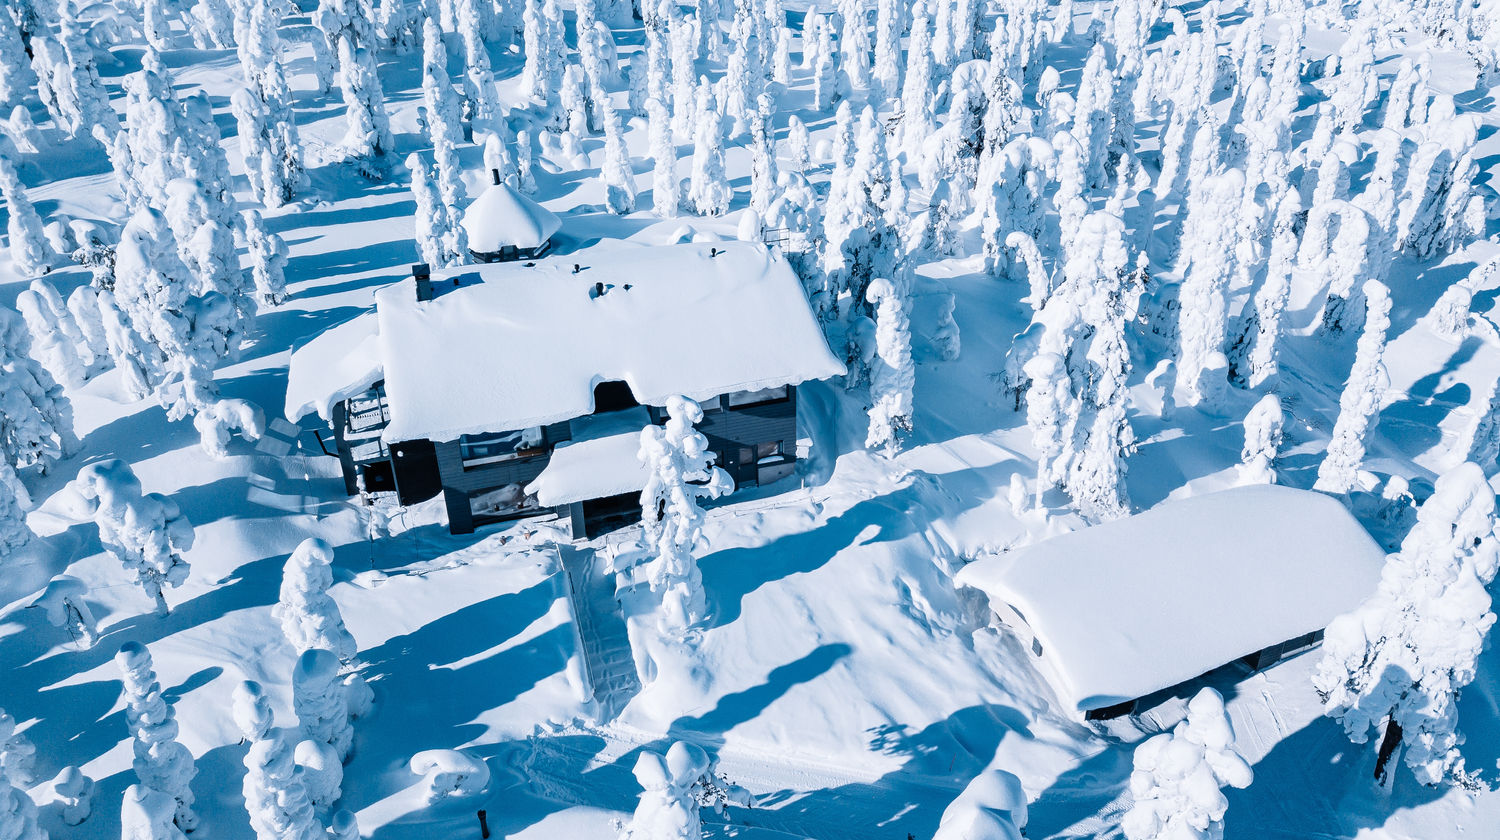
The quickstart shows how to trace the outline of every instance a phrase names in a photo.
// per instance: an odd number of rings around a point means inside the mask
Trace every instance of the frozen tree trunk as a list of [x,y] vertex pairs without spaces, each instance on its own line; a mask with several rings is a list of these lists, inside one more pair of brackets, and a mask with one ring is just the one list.
[[1500,555],[1495,542],[1495,496],[1481,467],[1466,462],[1441,475],[1397,553],[1389,556],[1376,593],[1352,612],[1336,618],[1326,630],[1322,657],[1313,681],[1329,716],[1339,720],[1353,743],[1365,743],[1372,731],[1394,723],[1406,745],[1404,760],[1423,784],[1434,785],[1448,778],[1466,781],[1457,728],[1457,694],[1474,679],[1487,633],[1496,620],[1486,586],[1494,580]]
[[134,770],[143,788],[169,797],[175,802],[170,820],[181,831],[191,831],[197,826],[197,815],[193,812],[194,797],[190,784],[197,772],[190,752],[177,741],[178,727],[173,709],[162,696],[150,654],[144,646],[134,642],[124,643],[114,657],[122,675],[126,719],[133,737]]
[[1320,465],[1314,489],[1333,494],[1347,493],[1355,486],[1359,467],[1364,458],[1367,438],[1378,415],[1388,382],[1383,359],[1391,302],[1385,286],[1377,281],[1366,281],[1363,289],[1366,302],[1366,323],[1357,344],[1355,361],[1340,399],[1340,411],[1325,458]]

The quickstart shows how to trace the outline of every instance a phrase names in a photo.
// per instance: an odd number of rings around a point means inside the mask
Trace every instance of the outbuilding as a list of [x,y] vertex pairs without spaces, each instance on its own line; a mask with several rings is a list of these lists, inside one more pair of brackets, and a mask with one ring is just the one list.
[[1093,720],[1130,713],[1140,699],[1169,690],[1237,659],[1257,669],[1318,643],[1329,621],[1357,606],[1375,590],[1386,555],[1339,501],[1317,492],[1267,485],[1242,487],[1166,503],[1145,512],[974,561],[957,574],[957,583],[983,591],[998,622],[1020,639],[1069,711]]
[[485,263],[533,259],[543,256],[551,250],[553,239],[561,227],[561,220],[549,210],[503,181],[498,170],[491,170],[492,184],[468,205],[460,221],[467,238],[469,252],[475,261]]

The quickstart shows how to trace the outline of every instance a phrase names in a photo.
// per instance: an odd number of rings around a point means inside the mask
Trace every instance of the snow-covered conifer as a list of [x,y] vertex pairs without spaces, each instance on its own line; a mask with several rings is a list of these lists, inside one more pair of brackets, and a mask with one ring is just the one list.
[[73,503],[82,515],[91,517],[98,527],[101,544],[128,570],[135,573],[138,583],[156,603],[158,612],[164,616],[168,610],[162,590],[165,586],[179,587],[188,577],[189,565],[180,554],[193,546],[194,528],[181,513],[176,503],[161,494],[143,494],[140,482],[125,462],[113,459],[88,464],[68,486]]
[[[291,200],[306,184],[302,146],[291,103],[291,94],[282,63],[283,46],[277,30],[280,15],[268,4],[240,0],[235,6],[235,30],[239,60],[247,86],[231,95],[231,104],[239,124],[238,133],[251,187],[257,198],[268,207],[275,208]],[[318,41],[326,44],[326,37]]]
[[1422,783],[1432,785],[1450,777],[1464,779],[1456,706],[1460,691],[1474,679],[1486,635],[1495,620],[1486,586],[1493,581],[1500,555],[1495,536],[1495,496],[1481,468],[1466,462],[1441,475],[1431,496],[1418,510],[1416,523],[1402,542],[1398,553],[1389,555],[1375,594],[1352,612],[1336,618],[1327,629],[1314,685],[1324,700],[1326,714],[1341,721],[1352,742],[1365,743],[1372,729],[1385,725],[1385,738],[1394,745],[1406,744],[1405,761]]
[[53,86],[58,98],[59,110],[64,118],[61,126],[70,138],[90,132],[96,124],[112,136],[119,131],[119,118],[111,107],[108,94],[99,76],[94,48],[89,39],[88,26],[81,20],[74,0],[64,0],[59,11],[59,38],[66,63],[65,78],[55,80]]
[[1273,394],[1265,394],[1246,415],[1243,423],[1244,433],[1244,443],[1239,470],[1239,480],[1241,484],[1275,484],[1277,478],[1274,465],[1282,439],[1283,415],[1280,400]]
[[345,108],[347,128],[339,147],[346,159],[357,163],[365,175],[376,176],[384,171],[386,155],[395,149],[374,54],[376,46],[373,26],[360,0],[321,0],[313,19],[337,52],[339,85]]
[[1231,169],[1222,174],[1209,177],[1200,187],[1196,183],[1188,215],[1188,232],[1182,250],[1183,280],[1180,293],[1176,392],[1179,404],[1198,405],[1213,387],[1204,381],[1212,354],[1221,353],[1226,340],[1229,284],[1234,274],[1234,252],[1225,243],[1225,231],[1236,230],[1245,184],[1243,175],[1239,170]]
[[833,46],[833,38],[830,25],[824,17],[822,24],[817,30],[816,57],[813,74],[813,85],[814,101],[818,110],[823,112],[832,107],[839,92],[838,85],[839,74]]
[[51,270],[54,254],[44,235],[41,219],[26,195],[25,190],[15,169],[8,157],[0,153],[0,192],[4,198],[8,213],[7,230],[10,256],[14,264],[24,275],[42,275]]
[[265,433],[265,419],[263,410],[253,403],[242,399],[218,399],[199,408],[193,419],[194,426],[200,436],[200,446],[210,457],[221,459],[228,456],[228,444],[233,434],[237,433],[248,442],[258,441]]
[[310,801],[316,808],[327,808],[340,798],[343,778],[343,765],[336,751],[326,743],[311,739],[305,739],[298,743],[293,751],[294,759]]
[[1079,405],[1071,390],[1071,380],[1063,358],[1054,353],[1039,353],[1024,364],[1024,372],[1031,385],[1026,392],[1026,408],[1027,424],[1032,433],[1032,442],[1037,451],[1036,509],[1041,510],[1044,492],[1056,484],[1062,470],[1066,468],[1065,454],[1077,422]]
[[711,759],[700,747],[684,742],[674,742],[664,757],[648,750],[642,750],[632,771],[643,789],[638,804],[619,840],[699,840],[704,834],[699,812],[702,781],[711,768]]
[[1368,436],[1377,418],[1388,382],[1388,377],[1383,360],[1391,303],[1387,288],[1378,281],[1368,280],[1363,288],[1366,305],[1365,325],[1357,343],[1355,360],[1340,398],[1340,410],[1325,457],[1319,467],[1315,489],[1330,493],[1347,493],[1356,485],[1358,470],[1364,458]]
[[17,723],[13,716],[0,709],[0,779],[9,779],[12,783],[23,786],[30,785],[35,779],[34,769],[36,753],[36,748],[24,734],[16,732]]
[[133,737],[134,770],[143,787],[170,796],[175,802],[175,814],[171,820],[181,831],[191,831],[197,826],[197,815],[193,812],[194,796],[189,784],[197,773],[192,754],[177,740],[178,728],[173,708],[164,698],[153,667],[152,657],[146,647],[136,642],[123,643],[113,659],[121,672],[126,719]]
[[244,758],[246,772],[243,782],[243,795],[251,827],[258,840],[316,840],[322,833],[304,783],[304,775],[295,764],[294,753],[274,726],[273,712],[263,689],[257,682],[246,681],[235,688],[232,704],[233,716],[244,737],[251,744]]
[[1129,785],[1134,801],[1120,823],[1126,840],[1173,840],[1177,838],[1207,838],[1223,836],[1223,821],[1228,804],[1221,787],[1246,788],[1255,776],[1249,764],[1237,750],[1235,735],[1221,695],[1212,688],[1204,688],[1189,702],[1187,718],[1170,731],[1161,733],[1137,745]]
[[0,306],[0,415],[5,419],[0,425],[0,460],[16,471],[34,470],[44,474],[58,461],[75,453],[79,445],[74,433],[71,404],[64,392],[44,367],[31,357],[31,336],[22,317],[11,310]]
[[123,796],[120,812],[121,840],[186,840],[186,836],[174,821],[176,806],[175,800],[169,795],[140,784],[133,784],[127,788]]
[[0,107],[7,108],[21,104],[29,92],[36,89],[38,79],[32,68],[31,57],[27,55],[27,47],[20,30],[11,16],[0,17]]
[[53,781],[53,789],[61,804],[61,816],[64,823],[71,826],[81,825],[90,815],[92,810],[92,799],[96,786],[94,780],[83,773],[78,767],[70,765],[62,769]]
[[[51,625],[68,630],[70,636],[84,648],[92,647],[97,639],[96,621],[87,602],[88,587],[83,581],[68,575],[57,575],[52,578],[43,592],[32,601],[30,606],[42,609]],[[0,744],[4,744],[4,738],[0,736]]]
[[624,141],[618,113],[606,101],[600,104],[604,111],[605,157],[601,172],[606,189],[606,204],[610,212],[622,215],[634,212],[636,201],[635,177],[628,149]]
[[647,483],[640,496],[644,534],[655,556],[647,568],[651,590],[661,598],[662,610],[658,625],[665,633],[680,634],[704,617],[706,608],[701,576],[692,552],[703,528],[703,514],[698,498],[712,498],[730,491],[734,485],[726,472],[714,464],[706,438],[693,427],[703,416],[698,404],[682,396],[668,398],[666,426],[648,426],[642,430],[639,456],[648,471]]
[[282,237],[268,231],[259,212],[253,209],[245,212],[245,237],[251,265],[250,270],[259,301],[275,307],[286,300],[285,278],[284,273],[288,257],[288,251]]
[[653,159],[652,193],[653,199],[652,213],[661,218],[671,218],[677,215],[681,203],[680,182],[677,173],[677,151],[674,143],[670,115],[665,104],[656,98],[649,98],[645,104],[648,120],[649,145]]
[[778,178],[777,171],[773,122],[775,110],[773,97],[767,93],[761,93],[757,101],[755,113],[751,117],[750,127],[752,160],[750,206],[759,213],[765,213],[773,199]]
[[345,689],[339,677],[339,659],[337,654],[329,650],[313,648],[301,652],[293,671],[293,701],[299,723],[309,737],[332,747],[342,761],[347,761],[352,748],[353,730],[350,724],[350,711]]
[[0,460],[0,548],[8,550],[20,547],[30,541],[34,535],[26,522],[26,512],[32,505],[30,494],[22,483],[14,468],[4,460]]
[[42,278],[34,279],[29,288],[18,295],[16,305],[31,336],[30,355],[38,361],[54,379],[69,389],[78,387],[89,378],[91,366],[96,362],[93,347],[81,331],[72,312],[68,309],[55,289]]
[[881,277],[871,281],[865,293],[868,301],[875,309],[875,352],[870,374],[871,401],[866,449],[881,449],[888,455],[893,455],[899,449],[902,437],[912,429],[912,391],[915,378],[905,295],[892,280]]
[[911,33],[906,66],[901,91],[902,114],[900,128],[903,146],[909,154],[915,153],[936,130],[936,122],[932,92],[934,71],[931,44],[932,35],[924,5],[918,7],[911,25]]
[[327,592],[333,581],[331,566],[334,548],[321,539],[309,538],[302,542],[290,556],[284,568],[278,603],[272,607],[272,613],[280,622],[286,638],[299,655],[307,650],[320,649],[332,651],[342,663],[350,663],[357,653],[356,643],[345,627],[337,604]]
[[697,98],[697,110],[702,114],[694,130],[694,148],[687,200],[699,215],[710,216],[722,215],[728,211],[732,193],[725,170],[723,124],[716,99],[706,79],[699,83]]
[[407,157],[406,165],[411,174],[411,188],[416,204],[415,225],[418,252],[424,262],[435,267],[443,267],[454,263],[459,257],[448,250],[447,244],[452,237],[448,222],[449,216],[433,184],[433,179],[428,166],[419,154],[414,152]]
[[1239,337],[1228,352],[1231,364],[1231,377],[1244,387],[1255,389],[1276,376],[1278,371],[1278,345],[1283,329],[1283,318],[1290,296],[1292,271],[1298,244],[1295,226],[1301,210],[1300,197],[1296,190],[1289,190],[1277,205],[1275,218],[1270,231],[1271,245],[1263,279],[1254,294],[1252,305],[1243,318]]

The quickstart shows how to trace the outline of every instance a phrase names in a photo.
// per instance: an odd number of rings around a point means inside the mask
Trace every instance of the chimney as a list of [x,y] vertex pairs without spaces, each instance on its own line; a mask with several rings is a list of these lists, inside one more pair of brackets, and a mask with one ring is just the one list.
[[492,168],[491,171],[493,185],[501,185],[501,176],[499,168]]
[[420,302],[432,300],[433,296],[429,265],[425,263],[411,265],[411,269],[416,287],[416,300]]
[[596,282],[594,289],[594,299],[603,296],[605,289],[603,282]]

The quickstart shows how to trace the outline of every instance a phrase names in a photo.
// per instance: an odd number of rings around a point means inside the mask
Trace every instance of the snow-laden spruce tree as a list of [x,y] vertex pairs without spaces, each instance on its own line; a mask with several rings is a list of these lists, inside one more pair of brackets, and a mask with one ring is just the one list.
[[31,336],[22,317],[13,311],[0,306],[0,418],[0,460],[16,471],[33,471],[44,474],[58,461],[74,454],[80,445],[74,433],[71,402],[46,369],[31,357]]
[[722,215],[728,211],[732,193],[725,170],[723,121],[711,86],[705,79],[699,82],[697,97],[697,109],[700,115],[694,130],[694,148],[687,201],[699,215],[710,216]]
[[232,701],[232,714],[244,738],[250,745],[244,759],[246,769],[242,789],[251,827],[258,840],[318,840],[323,833],[306,790],[302,773],[294,762],[294,753],[274,725],[273,713],[261,684],[246,680],[235,688]]
[[620,840],[700,840],[703,836],[699,796],[705,776],[710,772],[711,759],[700,747],[684,742],[674,742],[664,756],[643,749],[638,757],[633,772],[643,791],[631,819],[620,836]]
[[136,642],[123,643],[113,659],[121,672],[126,719],[133,738],[134,770],[142,787],[170,796],[175,802],[174,824],[183,831],[191,831],[197,826],[197,815],[193,812],[194,797],[190,784],[197,772],[192,755],[177,739],[178,727],[173,708],[164,698],[153,667],[152,657],[146,647]]
[[15,20],[9,14],[0,18],[0,107],[9,108],[22,104],[30,91],[37,89],[38,78],[32,67],[31,57],[27,55],[27,45]]
[[37,810],[28,793],[0,772],[0,840],[48,840],[49,834],[38,826],[37,819]]
[[902,439],[912,429],[914,370],[905,292],[891,279],[881,277],[872,280],[866,291],[866,299],[875,309],[875,352],[871,363],[869,425],[865,444],[867,449],[880,449],[890,457],[899,450]]
[[423,24],[423,95],[429,139],[433,147],[439,195],[450,217],[459,212],[466,199],[457,147],[462,142],[461,107],[458,96],[451,84],[447,67],[447,53],[441,30],[434,18],[428,17]]
[[1253,781],[1253,769],[1237,750],[1235,734],[1220,694],[1212,688],[1203,688],[1188,704],[1188,717],[1169,732],[1160,733],[1136,746],[1129,786],[1134,801],[1120,823],[1126,840],[1209,840],[1223,835],[1223,821],[1228,804],[1221,787],[1245,788]]
[[1365,456],[1367,438],[1377,418],[1389,380],[1383,361],[1391,302],[1388,290],[1379,281],[1369,280],[1363,286],[1366,308],[1365,324],[1357,343],[1355,360],[1340,398],[1340,410],[1325,457],[1319,467],[1314,489],[1329,493],[1347,493],[1356,485],[1358,470]]
[[316,808],[323,809],[333,805],[342,795],[343,765],[335,750],[327,744],[313,739],[303,739],[293,750],[294,759],[302,776],[308,798]]
[[180,554],[193,547],[194,529],[172,500],[160,494],[143,494],[141,485],[129,465],[117,458],[85,465],[67,488],[70,502],[80,515],[92,518],[98,527],[100,540],[106,550],[129,571],[134,572],[140,586],[155,601],[158,613],[164,616],[169,611],[162,589],[180,586],[188,577],[189,565]]
[[31,497],[14,468],[6,461],[0,459],[0,549],[12,550],[28,543],[34,535],[26,521],[26,511],[32,507]]
[[244,224],[247,252],[250,259],[250,270],[257,296],[262,303],[273,306],[278,306],[286,300],[285,268],[288,260],[288,250],[283,239],[277,234],[269,232],[260,213],[254,209],[246,211]]
[[204,452],[212,458],[223,459],[229,456],[228,444],[235,433],[253,444],[264,435],[266,428],[264,412],[258,405],[244,399],[218,399],[201,407],[193,419],[193,424],[200,437],[200,445]]
[[75,826],[82,824],[92,813],[92,800],[96,787],[94,780],[83,773],[78,767],[70,765],[62,769],[53,781],[53,788],[61,808],[60,816],[65,824]]
[[169,795],[138,784],[133,784],[124,791],[120,812],[121,830],[121,840],[186,840],[186,834],[174,823],[176,805],[175,800]]
[[422,261],[435,268],[439,268],[461,264],[466,256],[458,248],[461,239],[465,239],[462,228],[453,221],[435,186],[431,170],[419,153],[413,152],[406,159],[405,164],[411,174],[411,189],[416,203],[415,226],[418,253]]
[[645,107],[647,113],[649,145],[653,161],[652,190],[652,213],[659,218],[672,218],[678,214],[681,202],[680,183],[677,173],[677,150],[674,142],[670,115],[665,104],[654,96],[646,100]]
[[35,275],[44,274],[51,270],[55,255],[45,237],[41,220],[34,207],[29,200],[14,166],[6,155],[0,153],[0,192],[4,198],[8,214],[7,227],[9,253],[14,264],[24,275]]
[[17,296],[16,306],[31,336],[30,355],[40,363],[54,379],[68,389],[76,388],[88,379],[96,359],[93,346],[81,330],[73,312],[69,310],[54,287],[40,277],[32,281],[28,289]]
[[13,716],[0,709],[0,778],[6,778],[17,785],[28,786],[36,780],[34,771],[36,748],[25,735],[16,732],[17,723]]
[[1041,511],[1044,492],[1057,484],[1066,469],[1069,458],[1067,454],[1078,419],[1080,405],[1072,390],[1071,379],[1064,359],[1055,353],[1039,353],[1024,364],[1024,373],[1030,384],[1025,396],[1027,424],[1032,433],[1032,442],[1037,451],[1037,476],[1035,492],[1035,508]]
[[1292,270],[1298,246],[1298,241],[1295,225],[1301,211],[1300,196],[1296,190],[1288,190],[1276,207],[1274,220],[1270,229],[1271,243],[1263,279],[1254,294],[1252,304],[1242,321],[1240,335],[1227,353],[1231,364],[1231,378],[1244,387],[1255,390],[1278,375],[1278,347],[1283,329],[1283,319],[1290,296]]
[[293,693],[294,707],[300,724],[308,737],[331,746],[342,761],[347,761],[351,752],[353,735],[347,696],[339,674],[340,663],[337,655],[332,651],[314,648],[304,651],[299,657],[293,671]]
[[774,135],[775,100],[770,93],[761,93],[756,102],[756,109],[750,117],[751,152],[752,156],[750,205],[757,213],[764,214],[775,196],[778,177]]
[[648,426],[642,430],[639,458],[647,466],[648,478],[640,496],[644,537],[654,556],[647,569],[651,590],[663,600],[659,624],[664,633],[680,634],[705,617],[706,606],[700,573],[692,552],[702,531],[704,514],[698,499],[717,497],[732,490],[733,482],[724,470],[714,465],[706,438],[693,427],[703,418],[697,402],[676,395],[668,399],[666,426]]
[[321,0],[313,18],[314,22],[334,48],[337,56],[339,85],[345,108],[347,128],[339,149],[347,160],[357,163],[365,175],[376,176],[384,171],[386,156],[395,149],[375,59],[375,33],[364,7],[356,0]]
[[67,64],[66,78],[55,84],[64,118],[63,127],[70,138],[89,133],[96,124],[111,136],[119,132],[120,125],[118,116],[111,107],[108,93],[99,76],[94,48],[89,38],[90,28],[79,16],[77,7],[73,0],[64,0],[59,10],[59,38]]
[[606,205],[610,212],[621,215],[633,212],[636,204],[635,178],[628,148],[625,144],[618,114],[607,100],[600,104],[604,114],[603,120],[605,140],[605,159],[600,173],[606,187]]
[[333,547],[321,539],[309,538],[298,545],[285,564],[278,603],[272,607],[272,614],[281,624],[284,635],[299,655],[309,650],[320,649],[334,653],[341,663],[350,663],[356,655],[358,646],[345,627],[337,604],[327,592],[333,581],[331,565],[333,554]]
[[1243,485],[1264,484],[1275,484],[1277,479],[1275,464],[1282,438],[1283,426],[1283,411],[1279,398],[1273,394],[1265,394],[1246,415],[1243,422],[1244,438],[1241,461],[1238,471],[1239,483]]
[[1495,577],[1500,550],[1495,537],[1495,495],[1480,467],[1466,462],[1441,475],[1397,553],[1388,557],[1377,592],[1352,612],[1335,619],[1327,628],[1314,685],[1325,702],[1325,713],[1341,721],[1352,742],[1365,743],[1372,729],[1385,728],[1377,770],[1383,777],[1384,763],[1405,742],[1405,761],[1422,783],[1434,786],[1448,777],[1465,783],[1457,720],[1458,693],[1475,678],[1478,657],[1495,617],[1486,587]]
[[1180,265],[1183,280],[1179,295],[1178,342],[1176,395],[1179,404],[1198,405],[1209,388],[1202,380],[1214,354],[1222,352],[1227,334],[1228,288],[1235,271],[1235,254],[1232,231],[1237,230],[1245,185],[1244,176],[1239,170],[1231,169],[1222,174],[1211,176],[1200,186],[1196,183],[1191,197]]
[[[283,66],[283,46],[277,30],[280,14],[267,3],[239,0],[235,5],[235,35],[239,60],[247,87],[231,95],[231,105],[239,124],[238,132],[250,185],[257,199],[270,208],[279,207],[289,201],[307,185],[302,146],[291,102],[291,93]],[[247,128],[256,133],[247,138]]]

